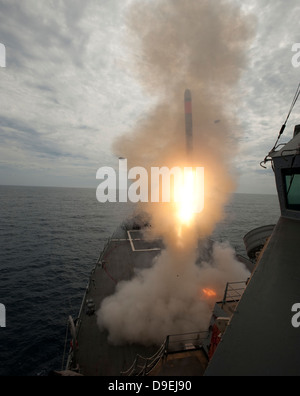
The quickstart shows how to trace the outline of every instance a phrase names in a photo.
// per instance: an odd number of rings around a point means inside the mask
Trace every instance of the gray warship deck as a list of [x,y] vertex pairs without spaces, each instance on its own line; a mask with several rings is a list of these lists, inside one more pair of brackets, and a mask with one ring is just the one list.
[[89,376],[107,376],[120,375],[122,371],[126,371],[132,364],[138,354],[145,356],[151,356],[156,352],[159,346],[155,345],[148,347],[137,345],[114,346],[108,343],[108,335],[106,331],[100,331],[95,313],[100,307],[103,300],[108,296],[114,293],[118,282],[131,279],[134,275],[135,271],[146,268],[151,266],[155,257],[160,254],[161,249],[163,246],[160,240],[149,242],[145,241],[142,236],[142,232],[138,230],[128,230],[120,228],[108,242],[91,275],[89,283],[83,301],[76,327],[77,337],[77,344],[72,348],[76,348],[76,353],[68,363],[68,369],[72,369],[77,368],[82,375]]
[[[76,340],[73,339],[73,348],[70,352],[66,369],[75,371],[84,376],[106,376],[135,375],[139,373],[145,375],[202,375],[208,362],[206,353],[203,348],[203,343],[199,342],[203,332],[180,335],[180,348],[174,351],[165,345],[154,345],[147,347],[135,344],[129,344],[121,346],[116,346],[109,343],[107,331],[99,329],[96,313],[99,309],[103,300],[114,293],[119,282],[132,279],[137,271],[151,267],[155,258],[159,255],[164,247],[162,240],[147,241],[143,235],[147,227],[142,230],[138,227],[132,228],[132,223],[129,227],[124,225],[118,228],[105,247],[91,275],[76,324]],[[143,370],[143,365],[148,363],[149,358],[154,356],[153,370]],[[202,254],[208,254],[213,241],[208,241],[207,248]],[[173,336],[166,335],[166,339]]]

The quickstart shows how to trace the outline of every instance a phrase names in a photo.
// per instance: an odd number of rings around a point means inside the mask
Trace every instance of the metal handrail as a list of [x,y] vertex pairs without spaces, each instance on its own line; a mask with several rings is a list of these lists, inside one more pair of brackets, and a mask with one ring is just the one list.
[[[158,350],[152,357],[148,358],[143,357],[138,354],[135,359],[131,367],[127,370],[121,373],[122,376],[145,376],[149,374],[157,365],[161,359],[170,353],[186,351],[185,347],[187,342],[196,342],[195,348],[203,348],[203,341],[207,339],[209,332],[207,331],[203,331],[201,332],[197,332],[181,334],[168,335],[165,341]],[[177,344],[179,348],[170,348],[170,344]]]
[[[200,331],[202,332],[197,332],[181,334],[176,334],[167,336],[166,343],[166,354],[173,352],[183,351],[188,343],[192,343],[195,348],[197,347],[199,348],[203,347],[203,341],[207,339],[209,332],[207,331]],[[174,347],[174,346],[175,345],[178,348]],[[171,347],[170,346],[170,345],[174,345]]]
[[[79,311],[78,318],[76,325],[76,337],[78,336],[81,326],[81,321],[80,319],[82,315],[85,305],[88,292],[89,293],[91,285],[92,279],[92,275],[95,271],[98,265],[100,265],[102,259],[109,245],[111,238],[108,238],[105,243],[97,261],[93,268],[85,289],[84,297],[83,297]],[[68,359],[66,365],[66,369],[69,369],[70,365],[71,360],[72,362],[73,356],[73,351],[74,350],[70,349]]]
[[159,349],[152,357],[148,358],[142,357],[141,355],[137,354],[137,355],[134,362],[131,367],[127,370],[121,373],[122,376],[145,376],[149,374],[156,366],[165,353],[165,348],[166,340],[161,346]]
[[[224,296],[222,302],[222,306],[227,302],[238,302],[242,296],[245,290],[247,285],[247,281],[241,281],[237,282],[228,282],[226,285]],[[233,285],[243,285],[243,287],[233,287]]]

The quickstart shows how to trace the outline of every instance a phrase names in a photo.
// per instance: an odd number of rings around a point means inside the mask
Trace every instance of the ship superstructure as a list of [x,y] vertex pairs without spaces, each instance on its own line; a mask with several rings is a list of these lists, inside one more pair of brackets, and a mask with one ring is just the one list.
[[299,351],[300,345],[300,331],[293,321],[295,304],[300,304],[300,266],[299,253],[300,231],[300,141],[299,126],[296,126],[293,139],[279,150],[273,150],[269,155],[275,174],[277,188],[281,211],[281,216],[271,235],[259,256],[255,270],[231,320],[213,357],[205,374],[210,376],[225,375],[261,375],[282,376],[299,375],[300,359]]

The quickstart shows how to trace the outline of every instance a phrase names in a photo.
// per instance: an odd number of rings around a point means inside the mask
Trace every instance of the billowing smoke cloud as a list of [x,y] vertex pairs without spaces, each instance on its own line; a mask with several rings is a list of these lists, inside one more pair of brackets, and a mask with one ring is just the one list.
[[[240,134],[238,125],[235,121],[232,110],[236,105],[232,93],[238,81],[246,61],[247,48],[253,29],[253,21],[251,17],[243,15],[237,6],[228,1],[192,0],[153,0],[133,2],[128,17],[128,26],[133,34],[130,42],[135,50],[135,71],[146,91],[157,98],[157,103],[137,125],[133,131],[115,142],[114,149],[117,155],[127,158],[129,166],[157,167],[196,166],[205,167],[205,210],[196,216],[195,221],[178,234],[178,219],[174,213],[174,206],[167,204],[144,204],[139,207],[151,215],[152,234],[163,238],[167,248],[158,258],[151,269],[143,270],[130,282],[119,283],[115,294],[104,301],[98,313],[98,324],[108,329],[110,340],[116,343],[128,341],[144,343],[161,342],[167,334],[194,331],[207,328],[211,307],[201,293],[202,287],[214,287],[220,297],[227,281],[244,280],[250,274],[235,260],[232,248],[215,244],[210,262],[203,261],[198,265],[194,265],[198,254],[195,248],[197,241],[210,236],[216,225],[223,217],[223,209],[235,187],[231,161],[237,149],[236,143]],[[193,158],[187,158],[185,146],[183,94],[186,88],[191,89],[193,97],[194,149]]]
[[[240,135],[239,127],[234,118],[233,114],[237,104],[234,100],[233,92],[246,62],[246,54],[253,28],[253,19],[245,15],[230,1],[188,0],[152,0],[134,2],[128,16],[128,24],[133,38],[129,42],[134,48],[133,52],[137,54],[134,59],[134,73],[140,80],[147,93],[153,94],[157,99],[157,103],[136,126],[134,130],[117,140],[114,145],[114,150],[118,156],[127,157],[129,166],[157,167],[189,166],[192,159],[193,165],[205,168],[205,210],[199,218],[200,231],[203,236],[211,234],[216,223],[222,219],[224,205],[235,188],[234,171],[230,165],[237,148],[237,142]],[[192,90],[193,102],[194,148],[193,158],[186,159],[185,127],[183,97],[186,88]],[[153,229],[159,228],[159,232],[167,238],[170,238],[170,228],[177,229],[173,223],[174,217],[164,216],[167,211],[165,205],[148,205],[146,210],[153,215]],[[165,231],[161,226],[165,223]]]
[[[160,345],[169,334],[179,334],[207,330],[212,311],[211,301],[222,299],[227,279],[234,281],[246,280],[249,275],[248,271],[234,258],[234,252],[229,245],[214,244],[211,262],[203,261],[200,266],[192,265],[193,261],[187,261],[179,259],[168,250],[164,251],[152,268],[141,271],[132,281],[123,282],[118,284],[116,294],[105,299],[98,314],[98,323],[103,328],[107,328],[109,332],[109,341],[117,345],[125,343],[140,343],[146,345],[156,344]],[[203,290],[209,288],[216,292],[216,298],[206,297]],[[192,258],[187,256],[187,260]]]

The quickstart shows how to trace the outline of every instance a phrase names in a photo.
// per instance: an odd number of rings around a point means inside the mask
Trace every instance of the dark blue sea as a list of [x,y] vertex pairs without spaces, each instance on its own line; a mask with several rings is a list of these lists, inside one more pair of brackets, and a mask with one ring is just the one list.
[[[0,328],[0,376],[45,376],[52,370],[61,369],[64,350],[68,315],[77,317],[89,276],[106,241],[121,222],[133,212],[132,204],[100,204],[96,199],[96,191],[92,189],[79,189],[0,186],[0,303],[6,306],[6,328]],[[242,237],[251,229],[268,224],[275,224],[279,217],[279,206],[277,196],[261,195],[235,194],[226,209],[227,217],[218,227],[213,237],[216,240],[229,241],[239,254],[246,256]]]

